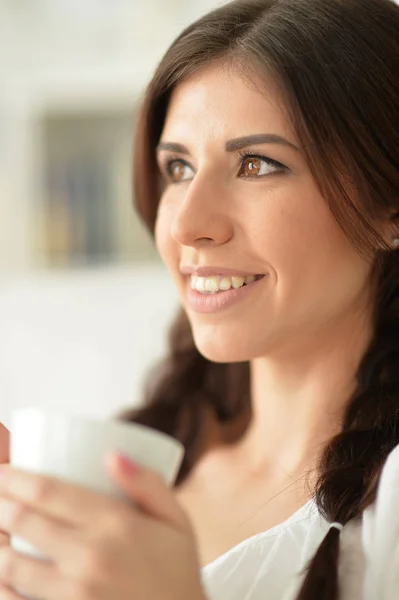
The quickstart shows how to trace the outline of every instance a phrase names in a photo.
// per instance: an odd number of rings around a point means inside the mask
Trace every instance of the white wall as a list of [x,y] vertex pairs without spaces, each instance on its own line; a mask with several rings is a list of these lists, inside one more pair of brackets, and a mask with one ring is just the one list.
[[177,296],[169,275],[160,267],[144,267],[135,269],[121,268],[50,275],[44,274],[32,275],[28,278],[18,279],[0,287],[0,421],[8,425],[12,408],[34,404],[75,414],[100,417],[113,414],[122,408],[140,401],[142,379],[148,367],[164,353],[166,332],[178,305]]

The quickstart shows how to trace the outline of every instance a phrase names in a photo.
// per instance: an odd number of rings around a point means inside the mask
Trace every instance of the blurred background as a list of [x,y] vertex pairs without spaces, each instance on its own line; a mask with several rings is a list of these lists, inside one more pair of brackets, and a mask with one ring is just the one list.
[[131,179],[132,145],[136,115],[145,86],[164,51],[186,24],[223,2],[215,0],[68,0],[0,0],[0,412],[0,420],[9,426],[11,409],[21,406],[38,405],[80,415],[104,417],[141,402],[143,381],[148,368],[164,354],[167,329],[178,306],[176,293],[148,235],[131,208]]

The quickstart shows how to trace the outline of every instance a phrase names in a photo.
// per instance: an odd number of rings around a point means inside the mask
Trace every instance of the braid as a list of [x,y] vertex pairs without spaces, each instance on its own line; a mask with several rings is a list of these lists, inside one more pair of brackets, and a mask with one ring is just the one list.
[[[320,513],[329,521],[345,524],[354,519],[359,518],[365,509],[375,500],[382,467],[388,455],[399,442],[399,263],[397,253],[393,253],[387,257],[381,270],[379,295],[376,308],[374,336],[358,370],[356,390],[346,412],[341,433],[333,438],[325,450],[319,464],[320,477],[317,484],[316,501]],[[339,531],[332,527],[328,532],[306,569],[307,573],[297,600],[338,600]]]

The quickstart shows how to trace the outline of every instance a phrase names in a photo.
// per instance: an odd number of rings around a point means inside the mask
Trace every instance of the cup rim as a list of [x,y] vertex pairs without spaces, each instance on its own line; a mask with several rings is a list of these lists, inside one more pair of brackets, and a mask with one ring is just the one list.
[[63,419],[66,421],[76,421],[107,426],[114,424],[119,426],[126,430],[132,427],[138,428],[145,435],[158,438],[159,441],[163,440],[163,442],[184,452],[184,444],[169,434],[146,425],[132,421],[127,421],[119,420],[115,417],[105,417],[105,418],[93,416],[65,413],[58,410],[44,408],[37,406],[27,406],[16,408],[11,411],[11,436],[12,434],[12,425],[14,417],[19,414],[30,413],[35,413],[40,414],[44,417],[57,418]]

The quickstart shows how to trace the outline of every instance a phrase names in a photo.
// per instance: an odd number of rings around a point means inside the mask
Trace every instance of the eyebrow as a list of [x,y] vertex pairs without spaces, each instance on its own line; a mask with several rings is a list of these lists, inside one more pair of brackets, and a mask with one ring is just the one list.
[[[294,144],[285,138],[275,134],[267,133],[263,134],[255,134],[232,139],[226,142],[225,147],[226,152],[231,152],[254,145],[267,143],[272,144],[278,144],[290,147],[299,152],[300,152],[299,148]],[[178,143],[170,142],[164,141],[166,142],[160,142],[156,148],[156,152],[165,151],[170,151],[182,154],[188,154],[190,153],[187,147]]]

